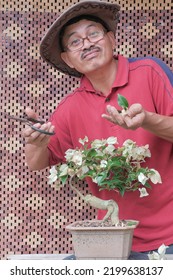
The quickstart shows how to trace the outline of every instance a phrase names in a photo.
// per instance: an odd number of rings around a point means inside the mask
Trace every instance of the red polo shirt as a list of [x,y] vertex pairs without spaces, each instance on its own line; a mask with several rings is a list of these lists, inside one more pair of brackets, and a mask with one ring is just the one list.
[[[157,137],[153,134],[141,128],[134,131],[124,129],[102,118],[101,115],[106,112],[106,106],[110,104],[118,108],[117,97],[118,93],[126,97],[130,104],[139,103],[148,111],[169,116],[173,116],[173,75],[169,68],[159,60],[155,58],[149,58],[127,59],[118,55],[118,70],[111,90],[105,98],[100,92],[96,92],[87,78],[83,77],[79,88],[65,97],[61,102],[51,117],[51,121],[55,128],[56,134],[52,136],[49,144],[50,158],[50,165],[54,165],[60,161],[64,160],[65,151],[70,148],[74,148],[80,145],[77,139],[86,137],[87,135],[90,141],[96,139],[106,138],[110,136],[116,136],[120,145],[127,139],[131,139],[135,141],[140,145],[149,144],[152,157],[147,160],[146,164],[150,167],[158,170],[162,178],[162,184],[154,185],[149,191],[149,196],[140,198],[138,191],[126,193],[123,197],[113,191],[103,191],[99,192],[97,185],[88,180],[88,182],[91,192],[96,196],[107,199],[115,199],[119,205],[120,219],[135,219],[140,221],[139,226],[135,229],[132,249],[136,251],[142,251],[151,250],[157,248],[163,243],[167,245],[173,243],[173,147],[172,143]],[[98,211],[98,218],[101,219],[105,213],[104,211]]]

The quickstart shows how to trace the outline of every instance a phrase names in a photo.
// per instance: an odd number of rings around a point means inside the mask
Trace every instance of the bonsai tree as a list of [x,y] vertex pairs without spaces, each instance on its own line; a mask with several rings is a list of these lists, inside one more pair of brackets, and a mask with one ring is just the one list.
[[87,203],[94,207],[101,209],[106,209],[108,210],[103,220],[104,221],[110,217],[113,225],[117,224],[119,222],[118,213],[118,204],[113,200],[103,200],[90,194],[84,196],[77,188],[73,186],[72,181],[74,179],[82,180],[87,177],[91,178],[93,182],[97,183],[100,191],[104,189],[118,191],[123,196],[125,192],[138,190],[140,197],[146,196],[148,195],[147,188],[151,188],[150,181],[155,184],[157,183],[161,183],[161,178],[159,174],[155,169],[150,169],[141,165],[145,162],[145,158],[151,156],[148,145],[142,146],[138,146],[136,143],[129,139],[125,141],[121,147],[114,146],[119,144],[116,137],[111,137],[101,140],[97,139],[93,141],[87,146],[88,138],[86,137],[83,139],[78,139],[82,146],[80,148],[72,149],[68,149],[65,154],[66,162],[50,168],[49,183],[57,182],[63,185],[69,180],[71,188]]
[[[106,139],[96,139],[90,143],[87,136],[83,139],[79,139],[80,146],[75,149],[68,149],[65,153],[66,162],[53,166],[50,170],[50,174],[48,177],[50,184],[56,181],[61,185],[65,185],[69,179],[71,188],[87,203],[94,207],[107,210],[107,212],[103,220],[104,221],[108,220],[110,217],[112,225],[116,225],[119,223],[118,210],[119,209],[117,203],[113,200],[103,200],[90,194],[84,196],[77,188],[73,186],[73,179],[82,180],[90,176],[93,182],[97,184],[100,191],[105,189],[108,190],[114,190],[118,192],[123,196],[125,192],[134,191],[138,190],[140,197],[146,196],[148,195],[147,188],[151,188],[150,182],[155,183],[153,184],[161,183],[161,177],[157,170],[142,166],[146,158],[151,157],[151,154],[148,145],[142,146],[138,146],[134,141],[127,139],[122,146],[119,146],[117,137],[110,137]],[[122,96],[118,94],[118,103],[123,109],[121,112],[123,115],[128,107],[128,101]]]

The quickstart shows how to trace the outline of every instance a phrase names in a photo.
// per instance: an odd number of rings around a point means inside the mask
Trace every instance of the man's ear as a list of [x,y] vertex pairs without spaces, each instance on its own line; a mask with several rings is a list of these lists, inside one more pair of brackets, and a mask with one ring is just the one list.
[[74,67],[71,62],[69,58],[67,53],[66,52],[62,52],[61,55],[62,60],[71,68],[75,68]]

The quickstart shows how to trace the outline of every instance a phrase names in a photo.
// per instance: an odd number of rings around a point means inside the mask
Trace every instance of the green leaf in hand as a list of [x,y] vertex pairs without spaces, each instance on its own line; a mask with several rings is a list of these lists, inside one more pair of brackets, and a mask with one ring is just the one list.
[[124,109],[125,110],[127,110],[129,106],[127,99],[123,96],[119,94],[118,95],[118,105]]

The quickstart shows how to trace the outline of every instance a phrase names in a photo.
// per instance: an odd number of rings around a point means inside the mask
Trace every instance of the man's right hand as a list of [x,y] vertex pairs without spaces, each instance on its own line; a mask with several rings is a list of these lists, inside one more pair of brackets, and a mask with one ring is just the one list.
[[[24,130],[22,134],[25,139],[26,143],[25,150],[26,161],[28,166],[31,170],[39,170],[43,169],[48,166],[49,166],[49,152],[47,148],[49,141],[51,136],[49,135],[44,134],[38,131],[33,130],[32,128],[28,126]],[[48,123],[42,124],[38,123],[34,124],[34,126],[42,130],[52,132],[54,131],[54,127],[49,121]],[[38,119],[38,117],[36,113],[31,109],[30,108],[26,108],[25,113],[26,113],[28,117]]]
[[[49,135],[44,134],[34,130],[28,126],[26,126],[26,127],[22,133],[26,143],[29,144],[35,145],[41,147],[39,146],[47,145],[51,136]],[[47,123],[42,124],[38,123],[33,125],[34,126],[37,128],[50,132],[53,132],[54,130],[54,126],[49,122]],[[26,108],[25,112],[28,117],[31,118],[38,119],[38,117],[35,111],[30,108]]]

